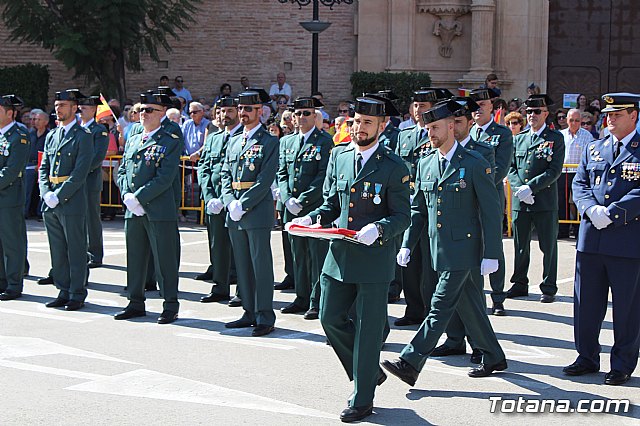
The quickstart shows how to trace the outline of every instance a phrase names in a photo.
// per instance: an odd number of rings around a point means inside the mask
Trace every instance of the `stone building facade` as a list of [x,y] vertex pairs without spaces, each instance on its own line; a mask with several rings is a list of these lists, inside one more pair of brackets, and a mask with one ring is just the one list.
[[[479,86],[488,72],[497,72],[504,98],[525,96],[527,84],[535,82],[545,89],[547,72],[548,0],[355,0],[352,5],[342,4],[320,8],[320,20],[333,22],[319,37],[319,89],[325,95],[330,113],[334,113],[338,101],[350,97],[350,76],[353,71],[424,71],[431,74],[433,85],[451,88]],[[298,22],[311,20],[311,7],[300,8],[292,4],[282,4],[275,0],[204,0],[196,24],[182,34],[170,53],[162,53],[159,63],[144,59],[144,72],[126,74],[127,95],[133,99],[140,91],[158,85],[160,75],[182,75],[194,98],[213,99],[222,83],[231,83],[234,93],[240,89],[239,77],[246,75],[252,84],[268,89],[275,80],[278,71],[285,71],[294,96],[309,95],[311,81],[311,36]],[[48,64],[51,73],[50,92],[73,86],[85,89],[81,81],[73,81],[70,73],[46,51],[35,47],[6,42],[0,45],[3,66],[10,66],[30,62]],[[6,39],[8,30],[0,26],[0,39]]]

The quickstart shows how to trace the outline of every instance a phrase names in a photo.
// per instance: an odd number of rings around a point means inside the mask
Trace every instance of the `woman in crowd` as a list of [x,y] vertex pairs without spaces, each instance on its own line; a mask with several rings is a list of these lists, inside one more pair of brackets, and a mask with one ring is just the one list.
[[567,115],[567,110],[561,108],[556,111],[555,116],[554,122],[553,122],[555,130],[559,131],[568,128]]
[[576,108],[582,112],[584,112],[588,106],[588,100],[585,94],[579,94],[577,98],[577,106]]
[[228,96],[231,96],[231,88],[230,84],[226,83],[225,83],[220,86],[219,93],[215,98],[213,102],[214,105],[220,98]]
[[286,135],[290,134],[294,132],[293,115],[292,111],[287,110],[283,112],[283,113],[280,120],[280,126],[283,131],[284,135]]
[[516,98],[511,99],[508,104],[508,112],[511,112],[518,111],[522,103],[520,99],[516,97]]
[[505,124],[511,131],[514,136],[519,133],[524,129],[525,121],[522,115],[518,112],[514,111],[509,113],[505,116]]

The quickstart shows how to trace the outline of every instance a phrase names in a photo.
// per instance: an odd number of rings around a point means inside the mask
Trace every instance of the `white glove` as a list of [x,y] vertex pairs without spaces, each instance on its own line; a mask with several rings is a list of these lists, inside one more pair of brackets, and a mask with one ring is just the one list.
[[521,200],[519,201],[523,201],[528,198],[531,194],[532,196],[532,191],[530,187],[528,185],[524,185],[520,187],[519,187],[517,191],[513,194]]
[[140,204],[137,199],[133,193],[126,193],[123,198],[123,201],[128,210],[132,212],[134,211],[136,207],[140,205]]
[[242,203],[238,200],[234,200],[228,205],[228,209],[230,217],[233,221],[239,221],[245,213],[242,208]]
[[281,200],[280,189],[277,187],[271,189],[272,192],[272,196],[274,200],[282,201]]
[[499,263],[497,259],[482,259],[481,266],[481,275],[488,275],[497,271],[499,267]]
[[294,215],[298,215],[302,210],[302,206],[296,198],[292,197],[285,202],[285,207]]
[[292,219],[292,221],[288,223],[297,225],[302,226],[311,226],[312,224],[312,220],[310,216],[305,216],[303,217],[299,217]]
[[406,248],[401,248],[396,256],[397,264],[402,267],[407,267],[408,264],[410,260],[410,249]]
[[596,229],[600,230],[605,228],[613,222],[609,217],[609,212],[607,208],[600,205],[596,205],[589,208],[586,212]]
[[533,205],[535,201],[534,196],[532,194],[527,197],[520,200],[523,202],[523,203]]
[[415,195],[410,195],[410,205],[414,204],[413,203],[413,201],[415,197]]
[[208,215],[209,214],[216,215],[220,213],[224,207],[224,206],[220,199],[214,198],[208,202],[206,207]]
[[145,215],[146,213],[141,205],[142,204],[138,204],[131,210],[133,214],[140,217]]
[[378,230],[375,224],[371,223],[366,225],[359,231],[355,234],[355,239],[369,246],[373,244],[379,236]]
[[57,196],[54,192],[50,191],[45,194],[43,198],[44,202],[46,203],[48,207],[53,209],[54,208],[59,204],[59,200]]

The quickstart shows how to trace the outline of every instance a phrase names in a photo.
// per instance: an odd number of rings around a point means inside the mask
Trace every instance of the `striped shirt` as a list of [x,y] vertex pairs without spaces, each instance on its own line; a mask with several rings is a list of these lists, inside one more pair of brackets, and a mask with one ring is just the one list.
[[[569,130],[569,128],[561,130],[565,143],[565,153],[564,164],[579,164],[581,159],[582,152],[585,146],[594,139],[590,132],[582,128],[579,128],[576,134],[572,135]],[[576,168],[563,168],[563,173],[576,173]]]

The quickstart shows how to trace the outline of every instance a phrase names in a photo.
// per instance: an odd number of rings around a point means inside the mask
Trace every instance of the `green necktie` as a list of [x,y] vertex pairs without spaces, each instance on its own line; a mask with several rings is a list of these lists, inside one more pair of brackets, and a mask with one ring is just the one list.
[[439,164],[440,168],[440,176],[442,177],[446,168],[447,165],[447,161],[445,157],[441,157],[440,160]]

